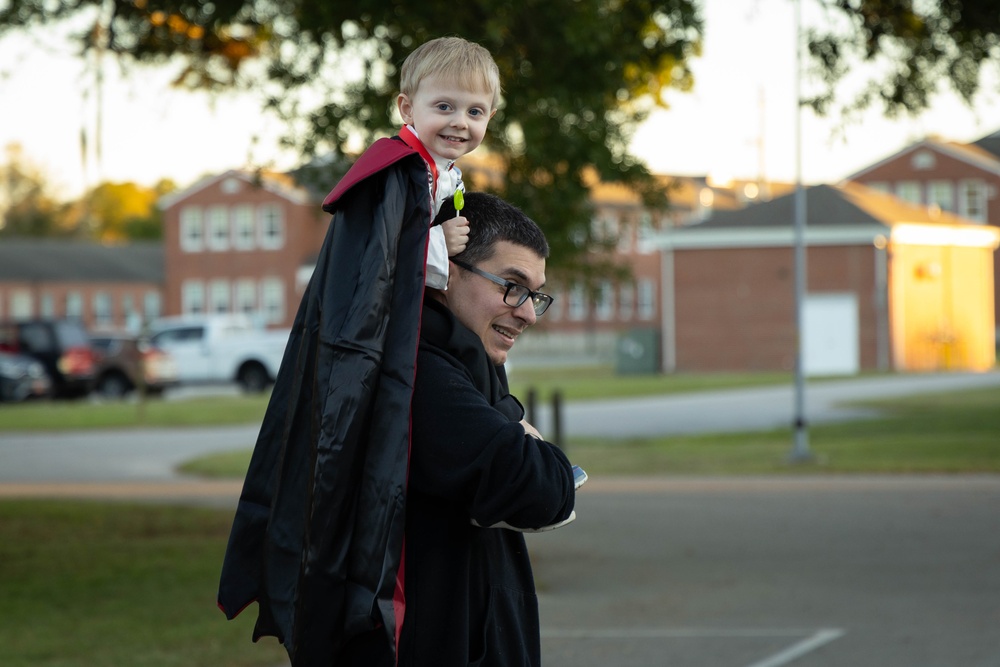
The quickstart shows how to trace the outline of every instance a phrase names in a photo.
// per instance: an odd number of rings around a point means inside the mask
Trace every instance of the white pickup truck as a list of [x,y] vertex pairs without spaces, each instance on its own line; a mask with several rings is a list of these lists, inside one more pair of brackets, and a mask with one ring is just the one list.
[[289,336],[289,330],[268,330],[258,326],[247,315],[189,315],[159,318],[150,325],[149,334],[152,343],[168,352],[176,362],[179,384],[214,384],[236,382],[247,392],[260,392],[265,390],[275,379]]

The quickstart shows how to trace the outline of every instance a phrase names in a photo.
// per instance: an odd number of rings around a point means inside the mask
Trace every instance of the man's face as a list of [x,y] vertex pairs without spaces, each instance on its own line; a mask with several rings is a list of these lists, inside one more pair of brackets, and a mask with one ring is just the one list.
[[[517,337],[537,320],[531,298],[515,309],[504,303],[505,288],[481,276],[452,264],[449,273],[448,289],[441,294],[450,310],[460,322],[479,336],[490,359],[496,365],[504,364]],[[528,248],[505,241],[500,241],[495,244],[493,257],[476,264],[476,268],[525,286],[534,291],[540,290],[545,282],[545,260]]]
[[470,152],[480,145],[483,140],[492,111],[492,93],[484,91],[472,91],[454,83],[432,76],[421,81],[417,90],[411,97],[400,93],[396,101],[403,121],[415,128],[420,140],[432,154],[450,160],[455,160]]

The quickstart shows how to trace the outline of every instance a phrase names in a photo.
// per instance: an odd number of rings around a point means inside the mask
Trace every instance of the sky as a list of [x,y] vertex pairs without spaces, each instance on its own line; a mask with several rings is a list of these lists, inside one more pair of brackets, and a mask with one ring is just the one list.
[[[877,108],[866,114],[861,122],[843,127],[838,118],[817,119],[810,111],[802,111],[800,141],[796,142],[795,67],[795,6],[792,0],[704,0],[705,36],[703,56],[693,61],[694,91],[667,93],[668,109],[655,111],[636,134],[631,150],[657,174],[708,175],[719,181],[735,178],[834,183],[930,134],[952,141],[970,142],[1000,129],[1000,90],[994,85],[970,110],[952,94],[936,98],[933,109],[917,118],[885,119]],[[259,103],[254,97],[173,91],[169,88],[170,72],[147,69],[123,78],[112,61],[104,64],[102,153],[99,165],[90,151],[88,160],[81,158],[81,128],[94,137],[96,103],[85,64],[57,40],[11,35],[0,41],[0,148],[20,143],[23,158],[42,169],[59,199],[70,199],[101,181],[133,181],[147,186],[167,177],[184,187],[204,175],[264,163],[283,170],[295,166],[295,157],[277,147],[281,124],[261,112]],[[823,20],[810,0],[803,0],[802,23],[804,28]]]

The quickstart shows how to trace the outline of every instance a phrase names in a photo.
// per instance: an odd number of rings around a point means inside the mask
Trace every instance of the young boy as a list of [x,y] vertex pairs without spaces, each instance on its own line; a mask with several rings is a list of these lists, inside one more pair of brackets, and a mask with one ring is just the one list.
[[[412,52],[403,63],[397,106],[405,127],[400,132],[401,139],[424,157],[432,176],[433,219],[440,210],[442,203],[464,188],[456,160],[477,148],[484,138],[488,123],[496,111],[500,92],[499,71],[489,52],[480,46],[455,36],[428,41]],[[448,258],[464,250],[468,234],[468,221],[460,215],[430,229],[425,285],[438,289],[447,289]]]
[[274,635],[285,645],[293,666],[336,663],[355,637],[378,631],[394,648],[405,609],[403,547],[411,422],[410,415],[425,287],[442,290],[447,286],[448,254],[463,251],[469,223],[457,214],[446,224],[431,227],[441,204],[461,188],[461,176],[453,162],[480,145],[500,94],[499,69],[486,49],[459,38],[442,38],[420,46],[404,62],[397,105],[404,124],[397,137],[379,139],[363,153],[322,203],[332,218],[294,322],[251,459],[224,560],[218,598],[219,606],[231,619],[255,599],[260,609],[253,636]]

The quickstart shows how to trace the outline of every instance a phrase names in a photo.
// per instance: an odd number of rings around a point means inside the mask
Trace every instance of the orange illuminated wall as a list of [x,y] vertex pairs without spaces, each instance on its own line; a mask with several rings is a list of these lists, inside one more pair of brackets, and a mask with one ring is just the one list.
[[996,364],[993,281],[993,252],[1000,241],[1000,232],[994,228],[976,226],[898,225],[892,229],[890,280],[890,311],[894,368],[901,371],[958,370],[987,370]]

